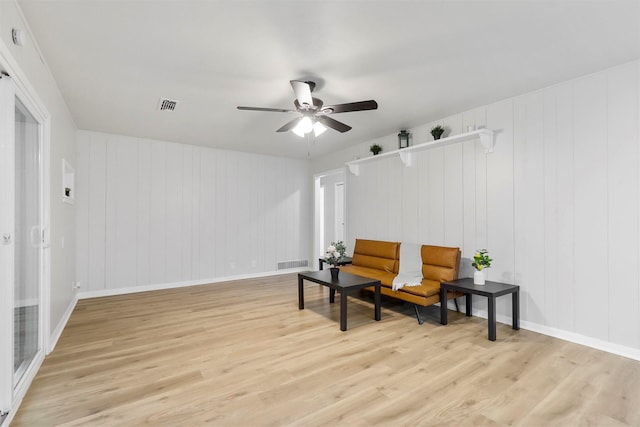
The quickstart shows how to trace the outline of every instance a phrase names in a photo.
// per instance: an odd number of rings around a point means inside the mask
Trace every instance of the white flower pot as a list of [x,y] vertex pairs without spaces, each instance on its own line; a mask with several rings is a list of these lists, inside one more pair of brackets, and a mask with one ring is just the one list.
[[474,284],[477,285],[484,285],[485,283],[485,272],[482,270],[476,270],[474,274]]

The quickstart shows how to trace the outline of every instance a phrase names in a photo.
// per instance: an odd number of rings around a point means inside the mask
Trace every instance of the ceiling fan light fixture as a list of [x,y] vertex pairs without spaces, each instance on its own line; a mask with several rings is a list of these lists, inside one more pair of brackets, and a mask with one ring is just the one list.
[[302,132],[296,127],[295,126],[292,130],[292,132],[296,134],[296,135],[300,137],[304,137],[305,135],[306,134]]
[[327,127],[325,126],[321,123],[316,121],[313,126],[313,129],[315,137],[317,137],[319,136],[327,130]]
[[313,124],[311,120],[308,116],[304,116],[292,130],[295,134],[301,137],[310,132],[313,130]]

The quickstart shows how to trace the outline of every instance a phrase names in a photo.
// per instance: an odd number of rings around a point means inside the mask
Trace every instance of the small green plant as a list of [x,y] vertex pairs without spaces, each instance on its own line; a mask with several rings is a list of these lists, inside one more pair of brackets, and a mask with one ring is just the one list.
[[370,151],[375,155],[379,154],[382,150],[383,149],[382,146],[378,145],[379,144],[374,144],[370,146]]
[[435,140],[436,140],[440,139],[443,134],[445,130],[442,126],[438,125],[434,127],[433,127],[430,132],[434,139]]
[[480,271],[486,268],[490,268],[492,260],[488,255],[488,251],[485,249],[478,249],[474,255],[473,259],[474,261],[471,265],[479,271]]
[[331,245],[327,249],[325,254],[324,261],[331,265],[335,267],[342,261],[345,255],[346,250],[346,246],[344,245],[343,241],[339,241],[335,242],[331,242]]

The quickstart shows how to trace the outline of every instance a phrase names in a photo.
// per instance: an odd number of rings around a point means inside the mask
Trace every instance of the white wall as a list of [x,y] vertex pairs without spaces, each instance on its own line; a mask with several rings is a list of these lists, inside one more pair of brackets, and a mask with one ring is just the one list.
[[77,199],[77,233],[78,237],[77,274],[83,291],[107,291],[153,285],[175,284],[276,271],[278,261],[308,260],[311,247],[311,180],[308,160],[295,160],[86,131],[79,131],[78,136]]
[[[20,75],[15,77],[24,77],[23,84],[33,90],[50,115],[50,189],[51,197],[50,208],[51,272],[50,331],[44,331],[53,335],[52,342],[56,339],[66,321],[75,300],[75,293],[72,289],[72,285],[75,280],[75,211],[74,206],[62,202],[62,174],[61,159],[65,158],[73,164],[75,160],[76,128],[65,102],[50,71],[41,56],[15,1],[0,1],[0,53],[11,66],[16,68]],[[11,28],[24,30],[25,44],[20,47],[13,44],[11,38]]]
[[[439,121],[456,134],[466,130],[469,124],[498,130],[494,154],[485,155],[478,140],[421,152],[412,167],[403,167],[397,157],[360,164],[360,177],[348,174],[347,243],[352,249],[356,237],[459,246],[463,251],[463,276],[470,275],[469,259],[476,248],[487,248],[495,261],[489,272],[489,279],[521,285],[521,320],[530,328],[640,357],[640,247],[639,115],[640,81],[639,62],[634,62],[545,89],[462,113]],[[372,140],[352,149],[314,161],[313,171],[332,169],[356,156],[364,156]],[[412,130],[415,143],[432,140],[428,132],[434,122]],[[504,298],[498,305],[499,316],[511,316],[510,302]],[[386,151],[396,148],[396,135],[375,141],[384,142]],[[477,308],[486,309],[486,301],[478,300]]]

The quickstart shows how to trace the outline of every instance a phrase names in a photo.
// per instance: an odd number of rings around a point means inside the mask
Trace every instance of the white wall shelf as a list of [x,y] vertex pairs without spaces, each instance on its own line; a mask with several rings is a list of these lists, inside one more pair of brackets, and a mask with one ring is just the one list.
[[358,177],[360,164],[391,157],[398,156],[403,164],[407,167],[412,166],[414,153],[430,149],[449,145],[479,138],[484,148],[486,154],[493,152],[495,142],[493,130],[484,128],[461,134],[455,135],[419,144],[405,148],[383,153],[373,156],[348,162],[346,164],[352,174]]

